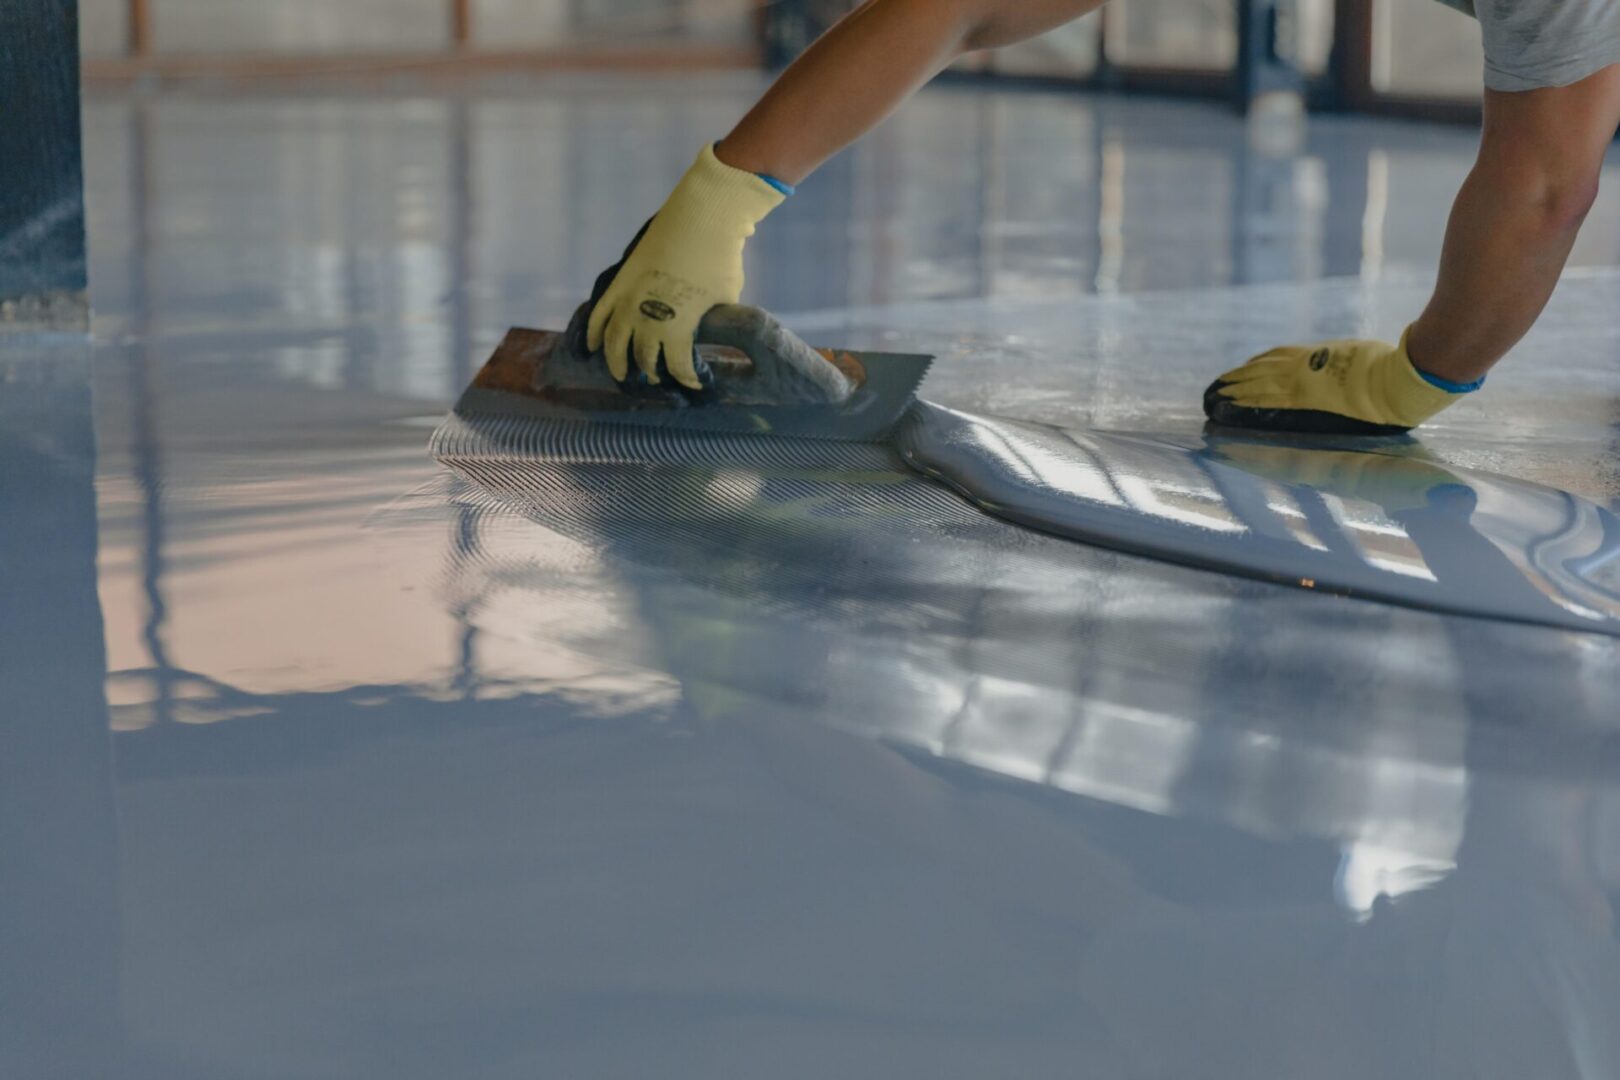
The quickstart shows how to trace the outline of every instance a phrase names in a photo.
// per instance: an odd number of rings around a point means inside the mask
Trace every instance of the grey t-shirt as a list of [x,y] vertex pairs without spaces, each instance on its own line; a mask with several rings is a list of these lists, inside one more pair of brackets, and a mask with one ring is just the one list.
[[1620,61],[1620,0],[1440,0],[1447,5],[1476,17],[1481,25],[1486,60],[1485,83],[1491,89],[1505,92],[1569,85]]

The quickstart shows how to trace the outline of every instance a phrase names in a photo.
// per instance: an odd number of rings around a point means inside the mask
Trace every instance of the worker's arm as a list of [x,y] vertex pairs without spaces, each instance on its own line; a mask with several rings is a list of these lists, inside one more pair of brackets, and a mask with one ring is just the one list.
[[717,149],[721,159],[740,168],[798,184],[820,164],[880,122],[917,89],[965,53],[1015,43],[1051,30],[1101,6],[1102,0],[869,0],[835,25],[792,64]]
[[1444,243],[1437,286],[1428,306],[1396,347],[1371,341],[1332,342],[1274,350],[1221,377],[1205,396],[1210,419],[1237,426],[1351,432],[1398,431],[1418,425],[1478,385],[1488,371],[1528,331],[1550,298],[1580,227],[1595,198],[1603,159],[1620,123],[1620,67],[1610,67],[1569,86],[1516,92],[1486,91],[1484,132],[1478,157],[1453,206]]
[[1415,362],[1424,370],[1458,383],[1478,380],[1529,330],[1552,294],[1579,229],[1596,197],[1603,160],[1620,124],[1620,67],[1609,67],[1571,86],[1512,93],[1486,91],[1484,132],[1478,159],[1453,206],[1444,244],[1437,287],[1428,306],[1411,329],[1410,345]]
[[660,362],[681,384],[697,388],[692,344],[701,317],[715,304],[737,302],[743,286],[743,246],[761,220],[819,164],[878,123],[915,90],[964,52],[1018,41],[1061,24],[1098,6],[1103,0],[870,0],[834,26],[788,69],[731,134],[701,155],[620,263],[599,279],[587,329],[588,346],[602,351],[614,378],[625,379],[632,359],[649,380],[658,382]]

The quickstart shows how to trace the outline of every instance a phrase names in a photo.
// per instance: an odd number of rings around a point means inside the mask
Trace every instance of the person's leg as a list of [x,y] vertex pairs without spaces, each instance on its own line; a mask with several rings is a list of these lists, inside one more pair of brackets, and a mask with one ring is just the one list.
[[1486,91],[1484,132],[1478,159],[1452,207],[1434,296],[1409,333],[1410,359],[1421,370],[1455,383],[1470,383],[1482,377],[1530,328],[1550,297],[1581,224],[1596,195],[1603,158],[1620,124],[1620,66],[1613,66],[1569,86],[1517,92]]
[[798,184],[823,162],[882,120],[914,91],[966,52],[1012,44],[1055,28],[1101,6],[1104,0],[869,0],[829,30],[793,63],[715,151],[727,165]]

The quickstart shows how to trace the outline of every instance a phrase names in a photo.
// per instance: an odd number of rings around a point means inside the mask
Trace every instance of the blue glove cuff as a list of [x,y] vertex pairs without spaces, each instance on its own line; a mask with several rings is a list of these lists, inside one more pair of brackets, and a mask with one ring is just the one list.
[[1453,394],[1460,394],[1472,392],[1482,387],[1485,381],[1484,377],[1469,383],[1456,383],[1424,371],[1413,364],[1413,370],[1425,381],[1431,385]]
[[[760,173],[754,173],[757,177],[785,196],[790,196],[794,194],[796,189],[794,185],[788,184],[768,174]],[[717,141],[710,145],[714,148],[719,147],[719,142]]]
[[757,173],[756,176],[773,188],[786,196],[790,196],[795,193],[796,187],[767,174]]

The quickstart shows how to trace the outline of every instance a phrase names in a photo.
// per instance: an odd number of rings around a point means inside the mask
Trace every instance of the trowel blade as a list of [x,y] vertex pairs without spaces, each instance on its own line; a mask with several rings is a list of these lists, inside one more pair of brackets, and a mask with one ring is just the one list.
[[[453,408],[463,419],[527,417],[582,422],[622,424],[673,430],[881,443],[915,399],[915,392],[933,361],[928,355],[823,350],[823,355],[857,384],[849,399],[836,404],[789,404],[747,401],[747,378],[725,379],[726,395],[715,401],[693,401],[674,393],[652,397],[622,393],[610,380],[565,386],[548,377],[547,362],[554,352],[565,348],[562,333],[513,327]],[[719,369],[729,363],[724,356],[712,356],[709,361]]]

